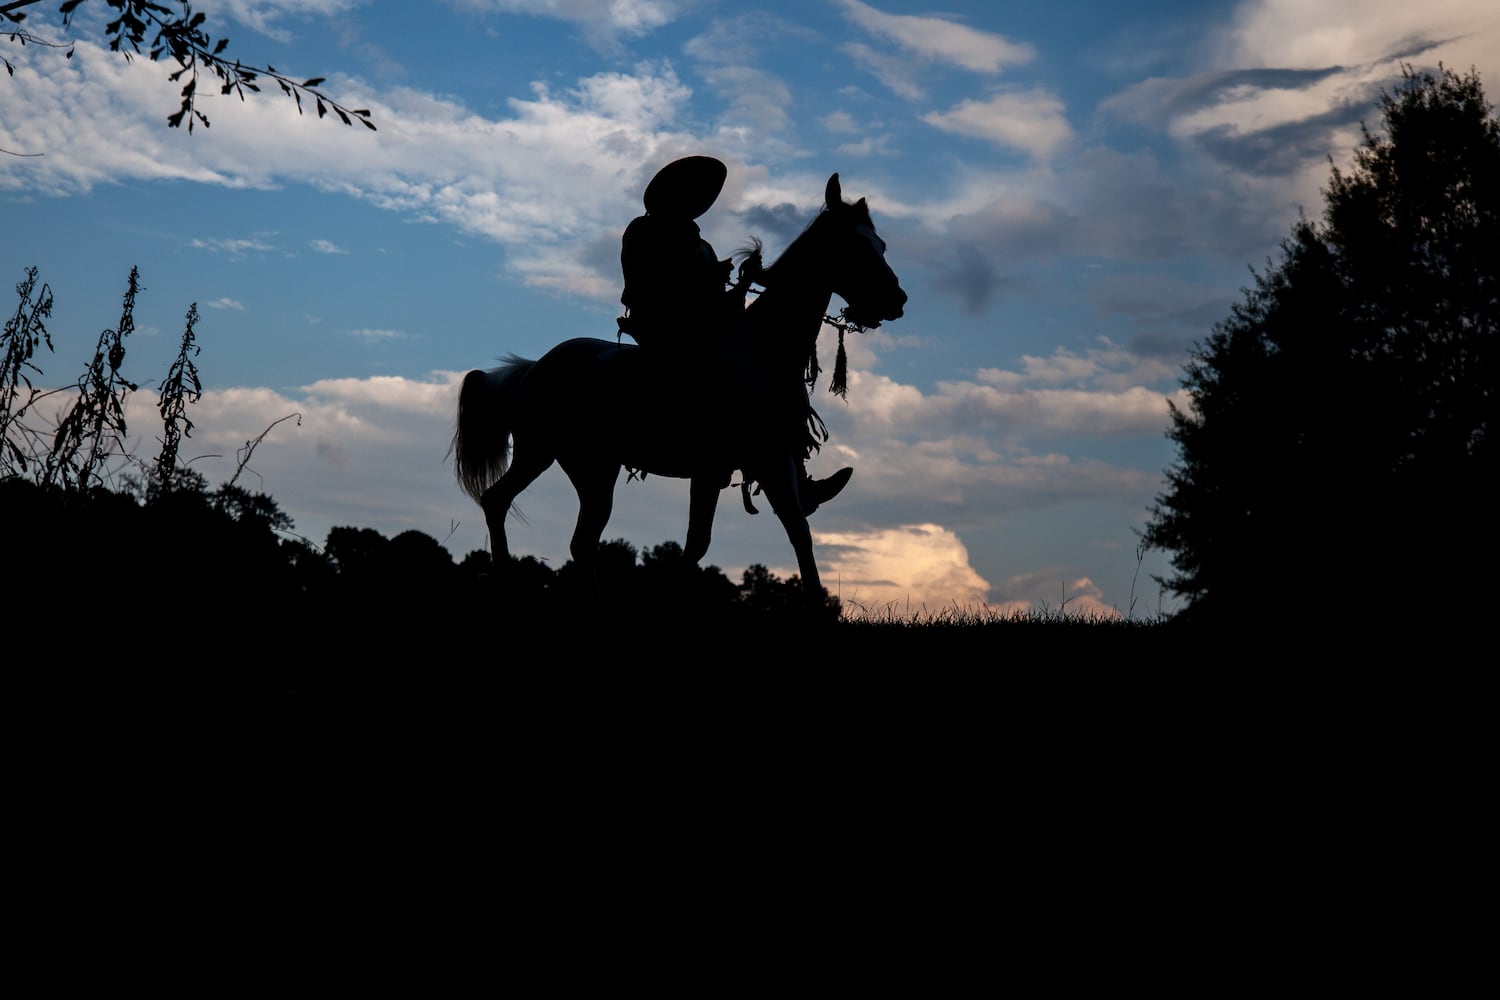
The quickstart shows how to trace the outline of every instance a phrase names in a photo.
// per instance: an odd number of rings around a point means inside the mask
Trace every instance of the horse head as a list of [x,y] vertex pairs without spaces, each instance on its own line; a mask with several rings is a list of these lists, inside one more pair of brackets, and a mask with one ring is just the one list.
[[834,264],[833,291],[848,304],[843,314],[846,320],[866,329],[877,327],[881,322],[901,318],[908,297],[895,273],[885,259],[886,244],[876,230],[865,197],[851,203],[843,200],[839,176],[836,171],[830,177],[825,190],[825,207],[819,221],[843,237],[830,260]]

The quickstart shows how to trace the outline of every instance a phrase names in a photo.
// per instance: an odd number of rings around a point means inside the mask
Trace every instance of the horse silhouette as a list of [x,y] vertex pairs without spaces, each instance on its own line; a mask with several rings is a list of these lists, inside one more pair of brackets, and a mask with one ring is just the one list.
[[756,483],[782,524],[796,555],[805,602],[816,607],[826,600],[799,491],[799,462],[810,447],[809,424],[818,422],[808,405],[809,373],[817,374],[816,343],[835,293],[846,302],[842,319],[863,330],[901,317],[908,297],[888,263],[865,198],[846,203],[836,172],[827,181],[823,208],[757,279],[762,288],[737,329],[705,331],[701,347],[681,356],[606,339],[577,338],[564,341],[533,361],[509,354],[497,368],[470,371],[462,383],[451,450],[460,487],[484,509],[495,573],[502,576],[512,563],[505,523],[519,495],[555,462],[565,471],[578,497],[579,510],[570,544],[571,558],[597,587],[597,556],[621,470],[690,480],[689,519],[684,555],[694,565],[707,554],[719,493],[740,469],[746,484]]

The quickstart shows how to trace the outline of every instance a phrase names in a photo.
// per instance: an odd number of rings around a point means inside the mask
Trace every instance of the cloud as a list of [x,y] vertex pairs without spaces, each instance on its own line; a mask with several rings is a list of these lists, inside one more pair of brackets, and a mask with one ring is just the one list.
[[[218,0],[213,8],[216,13],[221,12],[238,22],[277,41],[288,42],[296,37],[291,30],[281,26],[283,20],[291,17],[302,18],[320,17],[325,18],[345,15],[362,4],[363,0]],[[215,37],[222,36],[222,31],[215,31]]]
[[925,90],[917,81],[917,68],[910,61],[899,56],[879,52],[864,43],[850,42],[840,46],[840,50],[900,97],[910,100],[917,100],[925,97]]
[[1232,19],[1217,47],[1220,63],[1248,67],[1320,68],[1335,65],[1352,66],[1380,64],[1436,46],[1449,50],[1448,62],[1456,67],[1493,62],[1500,25],[1500,11],[1488,0],[1429,0],[1417,5],[1398,0],[1328,0],[1315,4],[1286,0],[1253,0],[1237,5]]
[[916,524],[865,532],[814,532],[814,540],[828,566],[823,585],[843,600],[875,618],[888,609],[896,618],[908,619],[912,610],[925,608],[933,612],[951,609],[954,604],[965,607],[983,604],[990,585],[969,566],[968,553],[958,536],[938,524]]
[[276,252],[280,249],[259,236],[241,238],[193,238],[188,245],[195,249],[202,249],[214,254],[223,253],[236,258],[241,258],[250,253],[267,253]]
[[1402,63],[1434,68],[1439,61],[1451,67],[1492,66],[1500,44],[1500,11],[1482,0],[1440,0],[1416,6],[1389,0],[1333,0],[1315,5],[1279,0],[1256,0],[1238,5],[1231,20],[1205,48],[1203,57],[1214,69],[1184,77],[1144,79],[1100,103],[1100,118],[1138,123],[1161,130],[1209,161],[1232,170],[1242,183],[1280,188],[1290,203],[1308,204],[1318,201],[1330,152],[1344,166],[1360,140],[1360,124],[1375,124],[1377,93],[1400,82]]
[[872,34],[896,43],[905,51],[925,61],[944,63],[977,73],[994,75],[1009,65],[1025,64],[1035,57],[1035,49],[1028,44],[1012,42],[1000,35],[974,29],[945,18],[923,16],[887,14],[857,0],[835,0],[848,19]]
[[821,117],[819,121],[828,131],[839,134],[853,134],[859,132],[859,127],[853,116],[844,110],[838,110]]
[[842,143],[834,149],[839,155],[854,158],[864,158],[872,156],[894,156],[899,154],[892,146],[892,138],[888,133],[876,136],[869,137],[855,143]]
[[[294,522],[294,532],[321,546],[332,527],[372,528],[391,538],[405,530],[421,531],[448,545],[457,558],[487,546],[482,516],[456,486],[446,453],[462,372],[433,372],[426,380],[390,376],[322,380],[285,393],[254,386],[207,390],[189,412],[194,425],[181,457],[215,485],[236,476],[241,487],[269,494]],[[920,411],[908,421],[911,444],[839,430],[840,445],[870,444],[855,477],[860,488],[816,516],[815,542],[826,585],[866,610],[925,608],[934,612],[960,605],[1027,608],[1056,591],[1058,580],[1050,575],[1029,592],[1012,581],[989,582],[976,571],[965,538],[1031,504],[1142,488],[1125,470],[1045,456],[1002,461],[970,432],[930,439],[938,425]],[[548,473],[529,490],[522,502],[527,522],[512,521],[511,540],[516,552],[543,556],[557,569],[565,560],[578,504],[562,473]],[[715,543],[706,564],[722,567],[732,581],[751,563],[766,565],[782,579],[795,574],[784,534],[771,516],[746,517],[726,500],[715,525]],[[680,505],[683,530],[688,516],[685,482],[652,477],[617,488],[615,512],[605,538],[629,538],[640,546],[660,543],[660,511]],[[154,392],[144,388],[126,399],[129,426],[149,438],[161,421]],[[889,509],[909,509],[915,483],[923,509],[946,512],[930,521],[876,527],[857,519],[879,517]],[[880,398],[869,383],[851,387],[850,401]],[[965,452],[987,455],[991,468],[968,468]],[[921,394],[891,385],[911,401]]]
[[341,248],[331,241],[320,239],[309,241],[309,246],[317,252],[325,254],[345,255],[349,252]]
[[760,11],[714,20],[706,31],[690,39],[683,47],[683,52],[696,62],[698,75],[722,98],[725,107],[716,115],[717,129],[720,133],[754,135],[763,143],[766,137],[789,129],[792,124],[790,111],[795,105],[792,89],[785,80],[761,67],[764,48],[785,45],[789,39],[809,40],[817,37],[811,30],[786,20]]
[[527,15],[550,18],[570,23],[581,29],[586,41],[600,52],[613,53],[620,51],[620,37],[641,37],[672,22],[690,4],[659,0],[455,0],[456,6],[477,11]]
[[238,311],[243,311],[245,307],[243,304],[232,298],[224,297],[212,301],[206,302],[204,307],[215,309],[226,309]]
[[1041,89],[1027,92],[1001,93],[984,100],[966,100],[946,112],[933,112],[922,116],[923,121],[941,130],[984,140],[1002,148],[1019,149],[1038,159],[1048,158],[1072,139],[1073,132],[1066,119],[1063,103],[1054,95]]
[[[511,246],[508,264],[528,282],[605,302],[619,295],[595,274],[575,267],[570,248],[633,215],[649,174],[644,164],[658,164],[702,145],[678,130],[677,119],[692,94],[666,63],[640,64],[631,72],[598,73],[562,90],[536,83],[530,99],[511,99],[507,114],[492,119],[475,114],[459,103],[397,86],[377,97],[356,80],[336,79],[329,88],[374,111],[379,131],[348,129],[298,114],[293,103],[268,92],[256,100],[211,106],[212,142],[189,143],[161,121],[177,105],[177,91],[161,65],[145,60],[126,61],[100,47],[79,43],[73,60],[40,57],[8,79],[7,113],[0,125],[0,148],[45,150],[45,156],[21,160],[0,174],[0,191],[52,196],[85,193],[96,185],[179,178],[229,187],[272,188],[284,183],[305,184]],[[192,245],[211,252],[237,255],[278,250],[264,234],[249,238],[200,238]]]

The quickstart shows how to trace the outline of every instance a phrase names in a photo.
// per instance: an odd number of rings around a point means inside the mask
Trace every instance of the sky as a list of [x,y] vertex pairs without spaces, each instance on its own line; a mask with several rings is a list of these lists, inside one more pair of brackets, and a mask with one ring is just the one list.
[[[350,0],[236,0],[194,3],[228,56],[309,79],[347,108],[369,109],[375,131],[303,111],[272,84],[242,100],[203,82],[207,128],[168,128],[180,88],[166,65],[107,51],[104,2],[89,0],[65,28],[54,0],[26,7],[30,45],[0,36],[12,73],[0,75],[0,271],[8,290],[33,266],[55,297],[38,385],[64,387],[82,375],[102,331],[117,328],[130,268],[141,276],[124,371],[141,385],[128,410],[131,449],[149,463],[161,447],[155,394],[176,356],[192,305],[202,391],[181,456],[213,486],[228,480],[272,496],[299,535],[320,546],[334,526],[428,533],[459,559],[489,545],[480,509],[457,487],[448,450],[461,377],[513,353],[534,358],[565,338],[616,336],[620,237],[656,169],[683,154],[716,155],[729,166],[724,192],[699,222],[721,256],[759,236],[769,263],[813,216],[835,171],[849,200],[864,197],[909,299],[904,317],[848,339],[849,391],[843,400],[826,391],[837,335],[825,328],[813,400],[831,435],[808,469],[816,477],[852,465],[851,485],[810,519],[824,584],[851,608],[877,614],[1032,611],[1149,617],[1181,608],[1153,578],[1171,574],[1170,553],[1140,551],[1140,535],[1176,458],[1167,403],[1186,408],[1183,365],[1277,255],[1299,213],[1318,217],[1332,164],[1346,165],[1403,66],[1477,71],[1493,103],[1500,76],[1500,9],[1490,0],[1160,0],[1137,3],[581,0],[453,0],[411,6]],[[736,581],[749,565],[792,577],[796,558],[768,504],[751,517],[731,490],[722,497],[706,562]],[[688,483],[621,475],[606,536],[645,549],[686,539]],[[578,504],[565,475],[554,466],[523,495],[508,531],[512,551],[562,567]],[[1265,610],[1301,605],[1343,577],[1311,552]]]

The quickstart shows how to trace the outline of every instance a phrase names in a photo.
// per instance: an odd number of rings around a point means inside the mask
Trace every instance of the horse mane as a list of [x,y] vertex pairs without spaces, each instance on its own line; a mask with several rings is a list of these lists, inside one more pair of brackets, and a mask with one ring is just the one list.
[[[802,228],[775,259],[762,267],[761,274],[769,277],[786,255],[805,236],[834,211],[857,211],[860,216],[859,222],[869,225],[873,224],[866,199],[861,198],[854,202],[843,200],[840,206],[830,206],[825,204]],[[750,236],[745,243],[732,252],[732,257],[739,264],[761,253],[763,244],[759,237]]]

